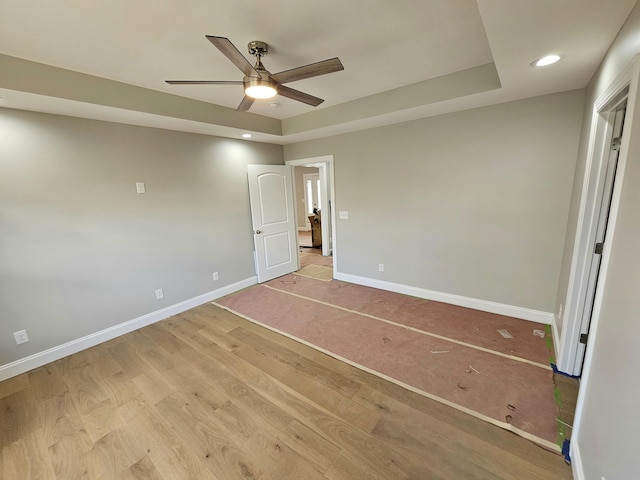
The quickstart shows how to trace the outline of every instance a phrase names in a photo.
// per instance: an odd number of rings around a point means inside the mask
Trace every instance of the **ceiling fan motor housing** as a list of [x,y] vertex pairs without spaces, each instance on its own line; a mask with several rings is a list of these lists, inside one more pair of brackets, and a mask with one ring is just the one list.
[[268,43],[261,41],[250,41],[247,46],[249,53],[254,56],[260,57],[268,55]]
[[268,52],[268,44],[261,41],[252,41],[248,43],[248,50],[251,55],[257,57],[257,61],[254,67],[255,70],[261,77],[245,76],[243,79],[244,86],[246,94],[255,98],[272,98],[277,92],[277,85],[270,77],[270,73],[264,67],[261,62],[261,57],[266,56]]

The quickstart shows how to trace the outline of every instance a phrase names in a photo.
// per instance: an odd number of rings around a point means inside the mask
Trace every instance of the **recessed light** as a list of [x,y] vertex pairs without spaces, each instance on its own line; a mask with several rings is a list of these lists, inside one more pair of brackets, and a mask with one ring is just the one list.
[[244,133],[243,135],[242,133],[242,138],[247,138],[245,139],[252,138],[252,135],[248,133]]
[[541,67],[551,65],[561,60],[561,56],[560,56],[556,54],[550,54],[552,55],[547,55],[538,59],[531,63],[531,66],[536,67]]

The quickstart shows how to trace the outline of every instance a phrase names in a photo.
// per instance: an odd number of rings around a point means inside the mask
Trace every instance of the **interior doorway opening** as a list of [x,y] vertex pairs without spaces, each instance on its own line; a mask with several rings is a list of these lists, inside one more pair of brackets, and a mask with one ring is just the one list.
[[[307,245],[315,243],[321,248],[321,254],[326,257],[333,256],[334,270],[336,265],[335,216],[333,206],[335,202],[335,189],[333,163],[333,155],[285,161],[286,164],[294,167],[296,179],[295,184],[295,204],[299,235]],[[315,233],[319,238],[313,238],[314,222],[316,227]]]
[[591,341],[592,320],[597,316],[596,307],[598,292],[604,288],[606,277],[602,275],[602,264],[606,264],[611,246],[610,238],[615,222],[620,187],[624,168],[620,168],[621,158],[625,157],[627,132],[626,120],[630,83],[623,81],[611,86],[595,104],[588,160],[585,172],[583,197],[581,203],[568,289],[563,315],[559,313],[562,332],[554,332],[559,340],[559,347],[557,367],[559,371],[578,377],[582,376],[588,345]]

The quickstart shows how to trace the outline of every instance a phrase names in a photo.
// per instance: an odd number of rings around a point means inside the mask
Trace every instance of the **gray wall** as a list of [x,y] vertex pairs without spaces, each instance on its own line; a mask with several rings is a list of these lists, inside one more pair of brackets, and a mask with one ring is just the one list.
[[[19,359],[255,275],[246,167],[250,163],[283,164],[282,147],[206,136],[4,109],[0,109],[0,365]],[[16,347],[12,332],[26,328],[31,342]],[[146,182],[147,194],[136,195],[135,182]],[[154,289],[164,288],[165,299],[155,300]],[[218,270],[221,279],[214,283],[210,274]]]
[[[599,319],[592,327],[588,349],[592,349],[592,360],[583,377],[581,396],[583,400],[579,421],[575,426],[572,442],[579,449],[586,480],[624,480],[638,477],[640,466],[638,447],[640,443],[640,416],[636,413],[640,398],[640,385],[636,368],[640,363],[640,351],[637,346],[637,340],[640,336],[640,256],[637,249],[640,243],[640,107],[636,100],[636,111],[623,184],[615,230],[606,235],[613,235],[612,249]],[[636,5],[588,87],[584,124],[589,126],[593,103],[640,51],[640,6]],[[585,165],[588,140],[588,129],[582,134],[569,226],[558,302],[562,303],[567,290],[568,270],[570,264]]]
[[[349,220],[337,220],[337,271],[442,292],[550,312],[554,308],[582,115],[584,91],[580,90],[487,107],[324,139],[284,146],[286,160],[333,154],[335,159],[336,211],[349,211]],[[378,263],[385,263],[385,273],[378,272]]]

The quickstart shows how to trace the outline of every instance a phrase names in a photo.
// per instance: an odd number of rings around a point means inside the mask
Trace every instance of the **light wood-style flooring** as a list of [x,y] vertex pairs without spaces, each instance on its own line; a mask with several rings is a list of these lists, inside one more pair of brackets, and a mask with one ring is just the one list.
[[5,480],[52,479],[97,479],[152,480],[209,479],[309,480],[494,479],[542,480],[572,479],[571,470],[559,456],[513,434],[414,393],[235,316],[212,305],[205,305],[0,383],[0,478]]

